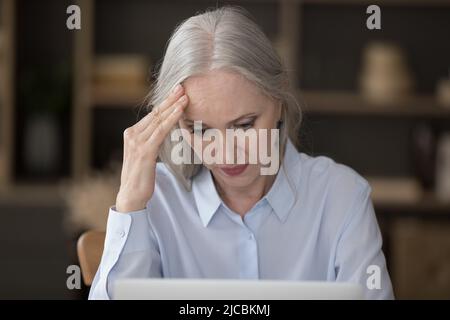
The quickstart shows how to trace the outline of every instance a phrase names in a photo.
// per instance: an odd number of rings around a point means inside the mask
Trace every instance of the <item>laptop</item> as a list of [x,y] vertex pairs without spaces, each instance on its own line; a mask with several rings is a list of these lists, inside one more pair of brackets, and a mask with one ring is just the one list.
[[334,282],[313,282],[308,281],[304,282],[280,280],[260,280],[198,279],[149,278],[145,279],[120,279],[115,282],[112,295],[114,299],[123,300],[358,300],[363,299],[363,289],[360,285],[352,283]]

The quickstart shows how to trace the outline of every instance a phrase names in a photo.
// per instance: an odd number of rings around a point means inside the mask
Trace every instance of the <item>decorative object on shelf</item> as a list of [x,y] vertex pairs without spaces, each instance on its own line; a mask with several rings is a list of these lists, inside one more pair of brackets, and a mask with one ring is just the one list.
[[386,104],[395,103],[407,97],[411,94],[414,85],[413,76],[407,65],[405,55],[402,49],[396,44],[385,42],[372,42],[364,48],[363,57],[363,65],[360,80],[360,86],[363,96],[371,102],[375,104]]
[[61,139],[62,119],[63,114],[69,110],[71,97],[70,96],[70,67],[65,61],[51,65],[45,65],[29,68],[19,83],[21,102],[25,111],[25,123],[23,140],[22,144],[23,150],[23,161],[25,168],[26,174],[43,177],[54,176],[58,174],[61,167],[62,151]]
[[449,77],[441,79],[437,84],[436,92],[437,98],[438,104],[444,107],[450,108],[450,70],[449,71]]
[[61,161],[60,146],[60,133],[59,125],[56,118],[48,113],[36,113],[27,117],[24,135],[24,162],[28,173],[43,175],[52,174],[58,170]]
[[116,197],[120,184],[120,173],[121,165],[118,163],[113,163],[109,168],[101,172],[97,172],[85,178],[79,182],[69,182],[62,189],[63,196],[67,204],[67,211],[64,220],[65,230],[69,233],[75,233],[86,230],[97,230],[104,231],[106,227],[107,218],[110,206],[115,204]]
[[436,164],[436,187],[435,191],[437,196],[440,201],[446,202],[450,202],[450,132],[442,134],[438,141],[437,153]]
[[430,190],[434,188],[435,180],[436,149],[436,136],[432,128],[427,123],[419,123],[413,128],[411,136],[411,152],[413,168],[417,177],[425,190]]
[[132,54],[127,55],[104,55],[100,56],[95,59],[93,75],[93,99],[95,104],[121,104],[138,103],[142,101],[147,93],[150,86],[149,75],[151,64],[150,60],[146,57],[142,55]]

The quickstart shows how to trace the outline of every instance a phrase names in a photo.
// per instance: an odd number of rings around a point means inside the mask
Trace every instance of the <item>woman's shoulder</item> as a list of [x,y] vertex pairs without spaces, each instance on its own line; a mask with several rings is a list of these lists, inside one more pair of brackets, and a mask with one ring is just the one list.
[[338,234],[347,223],[357,215],[363,215],[367,214],[367,203],[371,201],[371,188],[367,180],[355,170],[349,166],[338,162],[331,158],[326,156],[313,156],[301,153],[300,155],[302,172],[301,177],[303,178],[301,190],[309,196],[305,200],[309,208],[313,209],[311,214],[316,217],[320,217],[323,226],[328,230],[329,234]]
[[302,184],[309,189],[311,187],[316,187],[321,188],[324,192],[331,185],[335,186],[339,184],[341,189],[349,190],[354,188],[361,189],[369,187],[368,181],[354,169],[349,166],[339,162],[328,156],[324,155],[316,155],[307,153],[294,147],[294,144],[288,141],[283,166],[288,169],[288,176],[294,177],[298,184]]
[[352,191],[361,192],[370,188],[368,181],[359,173],[351,167],[342,163],[336,161],[330,157],[323,155],[310,155],[299,151],[299,161],[301,164],[302,177],[306,180],[308,184],[316,184],[327,189],[332,188],[337,192],[339,190],[344,193]]

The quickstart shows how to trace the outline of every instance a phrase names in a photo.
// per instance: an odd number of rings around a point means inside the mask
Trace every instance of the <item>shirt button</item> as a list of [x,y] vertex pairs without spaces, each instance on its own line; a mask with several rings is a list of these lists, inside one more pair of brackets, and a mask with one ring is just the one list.
[[254,236],[253,238],[253,234],[249,234],[249,235],[248,239],[251,240],[253,240]]
[[119,237],[119,238],[123,238],[125,235],[125,231],[122,230],[117,232]]

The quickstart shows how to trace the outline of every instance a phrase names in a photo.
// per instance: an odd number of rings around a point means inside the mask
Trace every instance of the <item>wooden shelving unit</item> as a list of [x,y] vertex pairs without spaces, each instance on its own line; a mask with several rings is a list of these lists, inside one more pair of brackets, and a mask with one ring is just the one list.
[[[83,9],[82,29],[74,33],[73,76],[73,94],[71,122],[72,133],[71,150],[71,174],[69,178],[75,181],[91,174],[93,110],[102,109],[104,110],[139,107],[143,101],[144,93],[126,96],[119,98],[106,92],[96,92],[93,87],[92,74],[96,56],[95,43],[96,0],[79,0],[75,2]],[[0,199],[6,199],[18,191],[29,194],[31,199],[38,193],[44,190],[58,190],[58,183],[17,184],[13,176],[14,134],[15,87],[15,54],[14,50],[16,6],[15,0],[1,0],[2,25],[1,30],[5,49],[1,58],[2,96],[0,126]],[[372,117],[370,116],[397,118],[450,119],[450,110],[439,106],[432,95],[413,96],[409,99],[390,106],[381,106],[372,104],[356,93],[341,91],[305,90],[298,88],[295,93],[304,106],[307,114],[314,116],[331,116],[348,117],[359,116]],[[302,73],[301,61],[302,37],[301,21],[305,5],[367,5],[370,1],[358,0],[343,0],[339,1],[321,0],[305,0],[301,1],[283,0],[243,0],[230,2],[234,4],[260,4],[275,3],[278,8],[277,36],[284,61],[290,73],[292,83],[297,84]],[[390,202],[374,199],[375,205],[396,207],[400,206],[414,210],[418,208],[448,208],[434,200],[434,196],[428,196],[426,201],[420,198],[407,203],[399,201]],[[413,6],[417,5],[428,6],[448,6],[450,1],[395,0],[397,1],[382,1],[381,5]]]
[[[17,42],[21,35],[17,34],[18,0],[0,0],[0,35],[2,43],[0,55],[0,204],[16,205],[31,204],[50,204],[61,201],[62,185],[66,182],[79,181],[93,173],[93,152],[95,148],[94,129],[103,130],[96,127],[95,118],[97,111],[101,114],[128,111],[142,104],[145,92],[122,96],[96,91],[93,85],[93,74],[97,54],[118,54],[120,50],[127,51],[128,39],[118,38],[119,47],[106,45],[99,53],[97,46],[102,33],[94,29],[101,14],[95,10],[100,0],[76,0],[82,11],[82,30],[73,31],[72,92],[72,102],[70,120],[71,135],[70,146],[70,175],[52,183],[41,181],[33,183],[21,183],[16,180],[15,173],[17,138],[17,128],[22,125],[17,118],[18,104],[16,83],[17,71]],[[450,121],[450,109],[440,106],[431,94],[417,95],[389,105],[375,105],[354,91],[327,90],[313,86],[302,86],[302,77],[309,73],[305,44],[319,43],[309,55],[325,59],[318,62],[330,61],[338,66],[340,59],[332,60],[329,55],[321,56],[322,48],[319,42],[309,41],[317,36],[314,32],[322,30],[322,25],[316,25],[312,36],[306,32],[302,24],[308,16],[310,24],[322,11],[326,11],[326,19],[335,14],[334,9],[349,9],[351,15],[374,2],[367,0],[235,0],[227,3],[255,7],[262,5],[265,12],[270,8],[277,7],[277,26],[269,25],[277,31],[276,40],[293,84],[297,88],[294,93],[303,105],[306,114],[317,119],[333,117],[332,121],[346,119],[346,124],[356,122],[363,118],[389,118],[386,122],[423,121],[441,124]],[[401,240],[406,248],[410,240],[396,237],[399,226],[408,225],[402,214],[418,217],[418,226],[423,222],[419,219],[426,219],[436,226],[444,225],[450,216],[450,203],[437,199],[432,192],[423,190],[414,178],[398,179],[386,176],[366,176],[373,189],[372,199],[378,215],[388,221],[383,230],[387,244],[393,254],[387,259],[393,262],[395,277],[400,278],[408,267],[395,267],[399,257],[407,256],[406,251],[398,248],[397,242]],[[450,0],[382,0],[375,3],[386,8],[428,8],[450,8]],[[162,34],[158,28],[157,33],[149,33],[145,40],[160,47],[162,39],[155,39],[151,37]],[[326,41],[332,42],[337,24],[326,25],[332,32],[325,34]],[[109,6],[117,12],[118,1],[102,1],[103,8]],[[178,14],[190,6],[182,1],[174,1],[173,6],[181,5]],[[341,74],[336,71],[334,79],[340,79],[328,87],[339,88]],[[328,86],[326,77],[311,83]],[[432,242],[432,236],[427,236],[432,248],[440,246]],[[412,284],[416,278],[407,276],[405,281]],[[419,237],[421,232],[415,229],[410,233]],[[125,22],[120,27],[129,28],[131,24]],[[140,1],[138,5],[147,5],[151,2]],[[418,262],[414,255],[409,254],[414,263]],[[403,143],[407,140],[398,139],[394,143]],[[347,60],[344,66],[350,65],[353,60]],[[443,242],[449,237],[443,232]],[[157,19],[164,19],[163,15],[156,15]],[[336,40],[335,47],[342,45]],[[425,276],[427,283],[434,284]],[[352,45],[349,50],[357,52]],[[160,1],[165,8],[167,3]],[[427,248],[420,252],[426,254]],[[204,9],[212,4],[208,2]],[[347,29],[339,29],[342,33]],[[104,26],[103,21],[98,26]],[[313,15],[306,16],[313,11]]]
[[2,39],[2,45],[0,55],[0,203],[9,205],[44,204],[61,204],[62,192],[60,183],[42,182],[17,182],[14,175],[16,161],[15,157],[16,139],[17,103],[16,99],[17,45],[17,1],[13,0],[0,0],[0,8],[1,20],[0,31]]
[[83,27],[75,35],[75,39],[73,68],[74,72],[73,91],[73,122],[72,161],[72,172],[74,180],[78,180],[89,174],[90,169],[89,167],[91,152],[91,146],[90,142],[91,136],[91,127],[92,123],[89,109],[92,103],[91,84],[92,74],[91,74],[93,62],[92,56],[94,45],[94,0],[79,0],[78,5],[82,8],[83,16]]
[[11,176],[13,160],[12,153],[14,141],[14,106],[15,102],[14,93],[15,88],[14,83],[14,75],[15,55],[14,51],[15,25],[15,6],[13,0],[0,0],[0,7],[1,20],[0,31],[1,35],[0,70],[0,192],[6,192],[13,182]]

